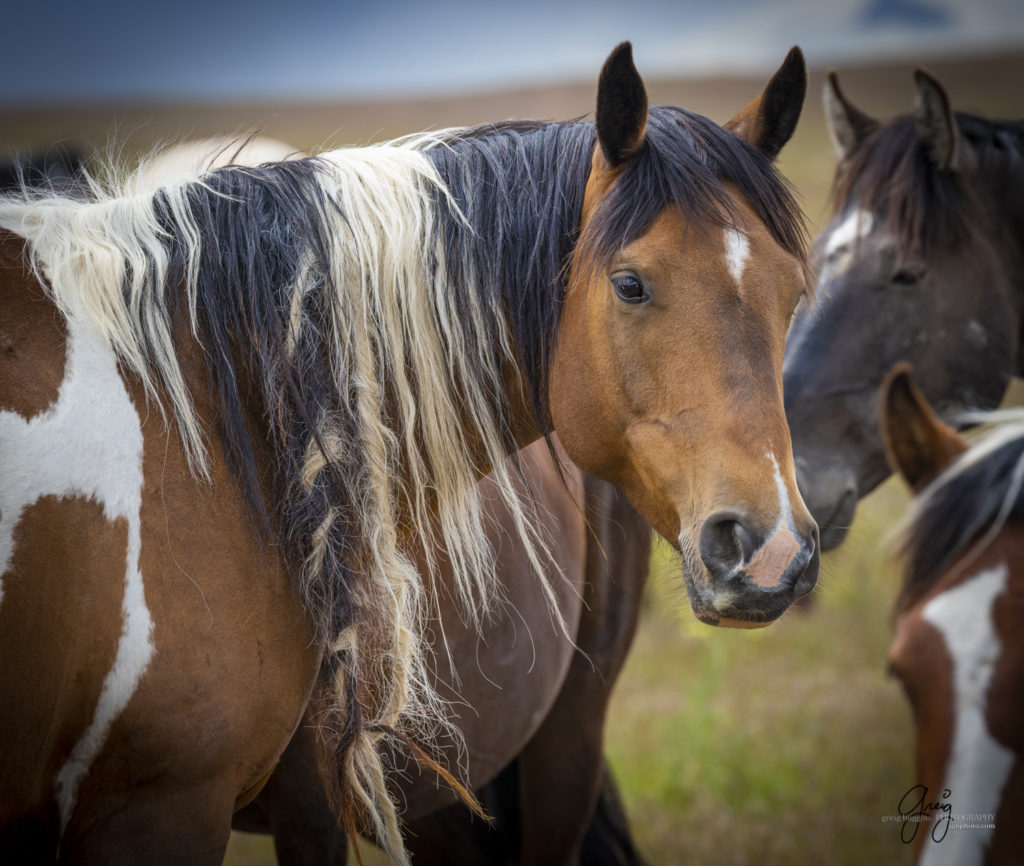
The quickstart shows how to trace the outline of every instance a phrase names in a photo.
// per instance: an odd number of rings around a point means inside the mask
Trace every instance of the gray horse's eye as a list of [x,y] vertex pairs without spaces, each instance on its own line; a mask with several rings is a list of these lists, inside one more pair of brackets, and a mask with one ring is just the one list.
[[911,286],[917,283],[923,275],[923,271],[907,268],[901,268],[895,272],[891,279],[892,284],[898,286]]

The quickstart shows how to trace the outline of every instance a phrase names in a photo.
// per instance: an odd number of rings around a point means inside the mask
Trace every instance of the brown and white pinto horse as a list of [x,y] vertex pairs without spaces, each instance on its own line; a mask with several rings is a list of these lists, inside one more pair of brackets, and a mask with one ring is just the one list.
[[261,789],[298,724],[316,682],[317,729],[336,765],[341,808],[350,825],[361,821],[401,860],[403,845],[381,758],[386,743],[434,742],[446,715],[430,679],[423,629],[431,583],[411,562],[415,529],[436,520],[454,580],[448,590],[481,618],[493,593],[476,481],[490,470],[538,570],[546,557],[503,458],[554,428],[576,464],[619,485],[660,532],[680,546],[693,610],[708,623],[764,624],[813,586],[817,570],[816,532],[796,489],[781,396],[780,366],[788,317],[806,285],[799,211],[770,162],[795,128],[805,89],[804,61],[795,50],[758,98],[725,129],[680,108],[651,108],[626,43],[611,55],[599,81],[596,123],[514,123],[441,133],[254,168],[221,168],[145,195],[94,188],[88,197],[24,194],[0,200],[3,367],[0,382],[0,684],[0,858],[26,861],[216,863],[223,855],[232,815]]
[[889,656],[891,670],[901,679],[913,709],[917,749],[917,784],[902,798],[899,812],[911,820],[902,827],[902,840],[917,844],[918,863],[930,866],[1005,866],[1020,863],[1024,845],[1024,698],[1024,415],[1017,411],[972,447],[938,418],[903,365],[886,382],[882,403],[883,436],[892,464],[917,494],[905,538],[906,575]]

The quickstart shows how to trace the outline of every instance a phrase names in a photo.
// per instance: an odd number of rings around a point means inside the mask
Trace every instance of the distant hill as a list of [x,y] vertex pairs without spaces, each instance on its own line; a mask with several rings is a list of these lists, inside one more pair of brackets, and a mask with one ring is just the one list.
[[[128,158],[166,142],[231,133],[243,134],[255,129],[304,149],[367,143],[415,131],[518,117],[564,119],[587,114],[592,110],[595,84],[569,84],[462,95],[446,98],[345,101],[63,106],[0,112],[0,154],[13,148],[39,154],[55,143],[86,153],[113,143]],[[843,85],[849,96],[869,113],[883,116],[910,111],[913,96],[912,69],[924,64],[945,83],[957,108],[994,116],[1024,118],[1024,52],[950,59],[907,56],[907,62],[840,66]],[[783,152],[780,165],[802,195],[808,212],[817,223],[823,217],[834,160],[823,123],[820,98],[824,69],[813,70],[804,115],[793,141]],[[723,122],[759,92],[767,75],[733,77],[647,79],[651,102],[685,106]],[[910,0],[881,0],[886,3],[906,3]]]

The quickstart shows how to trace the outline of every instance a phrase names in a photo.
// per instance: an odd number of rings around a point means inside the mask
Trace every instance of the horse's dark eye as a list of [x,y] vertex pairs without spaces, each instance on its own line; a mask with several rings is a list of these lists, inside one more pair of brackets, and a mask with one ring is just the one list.
[[908,269],[900,269],[892,277],[892,284],[899,286],[910,286],[916,284],[920,279],[922,275],[919,271]]
[[639,304],[650,300],[650,295],[643,283],[635,274],[623,274],[612,278],[616,294],[622,301],[632,304]]

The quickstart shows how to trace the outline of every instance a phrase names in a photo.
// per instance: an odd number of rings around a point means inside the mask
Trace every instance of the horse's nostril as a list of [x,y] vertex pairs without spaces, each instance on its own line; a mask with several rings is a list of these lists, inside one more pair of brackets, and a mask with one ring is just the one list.
[[699,542],[701,558],[713,576],[725,576],[750,561],[761,542],[756,532],[742,522],[734,512],[712,514],[701,527]]

